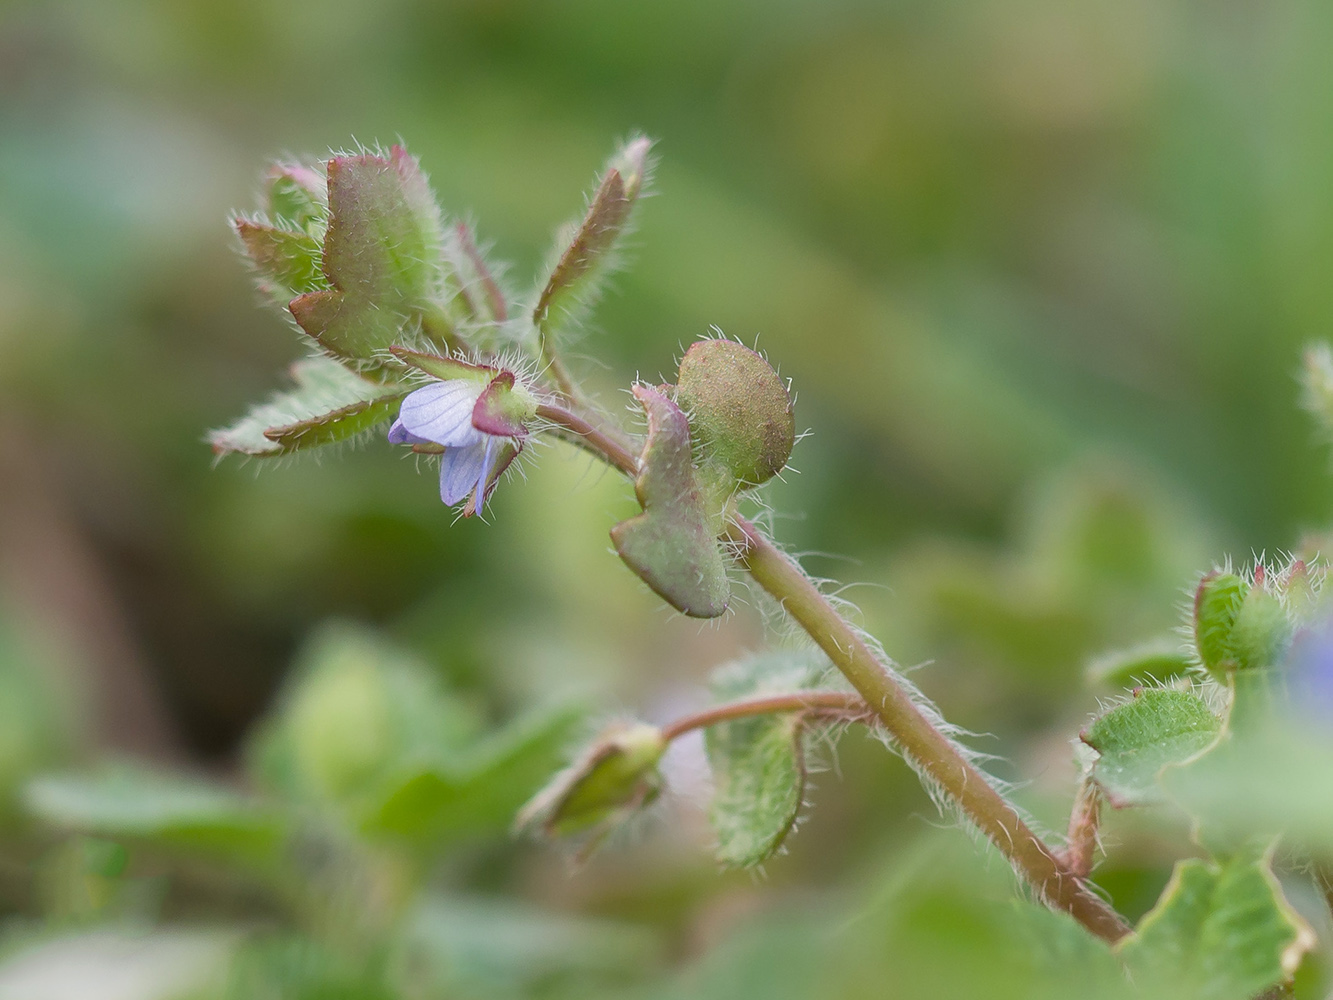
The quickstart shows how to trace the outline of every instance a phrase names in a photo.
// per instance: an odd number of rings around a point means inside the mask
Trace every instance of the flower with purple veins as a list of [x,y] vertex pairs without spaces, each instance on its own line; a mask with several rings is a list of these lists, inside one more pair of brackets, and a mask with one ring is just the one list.
[[480,378],[456,378],[433,382],[406,395],[387,437],[392,444],[435,445],[444,449],[440,460],[440,492],[442,501],[450,507],[466,500],[464,516],[481,513],[500,476],[521,449],[526,430],[522,419],[528,407],[526,390],[515,390],[515,378],[510,371],[477,370],[493,376],[488,381]]

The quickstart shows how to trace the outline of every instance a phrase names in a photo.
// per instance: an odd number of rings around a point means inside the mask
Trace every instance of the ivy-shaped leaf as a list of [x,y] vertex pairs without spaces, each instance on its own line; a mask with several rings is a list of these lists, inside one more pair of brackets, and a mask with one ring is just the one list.
[[616,524],[610,533],[620,557],[658,594],[685,615],[703,618],[717,617],[725,612],[731,594],[726,569],[716,536],[720,526],[720,512],[708,511],[693,468],[689,423],[683,412],[660,390],[640,384],[632,390],[647,414],[649,430],[635,487],[644,513]]
[[[393,146],[386,157],[368,154],[332,158],[327,164],[329,220],[323,246],[322,269],[328,288],[295,297],[288,306],[302,329],[333,355],[357,362],[370,362],[399,339],[402,330],[419,321],[443,318],[437,302],[443,282],[442,223],[439,209],[417,162],[401,146]],[[435,327],[428,322],[424,331],[429,336]]]
[[1080,737],[1099,754],[1090,774],[1116,808],[1164,801],[1165,797],[1158,780],[1164,768],[1193,757],[1216,741],[1221,728],[1221,722],[1198,695],[1188,691],[1169,689],[1146,689],[1136,693],[1132,700],[1113,709],[1096,720]]
[[[739,719],[708,728],[705,744],[715,789],[709,816],[717,839],[716,857],[726,866],[753,867],[773,856],[793,828],[803,804],[807,773],[807,744],[811,736],[805,720],[798,712]],[[718,702],[815,689],[829,674],[827,660],[817,653],[770,653],[728,665],[717,672],[711,687]]]
[[208,439],[217,455],[236,453],[254,456],[274,456],[349,439],[392,418],[397,404],[409,390],[398,385],[375,382],[355,374],[329,358],[313,357],[297,362],[291,372],[296,386],[251,409],[247,415],[232,426],[212,432]]
[[1270,867],[1269,852],[1252,848],[1220,861],[1189,859],[1178,862],[1167,886],[1155,907],[1143,917],[1134,933],[1120,945],[1120,952],[1135,980],[1143,986],[1174,989],[1177,995],[1212,1000],[1248,1000],[1267,988],[1290,980],[1301,960],[1316,942],[1313,932],[1288,904]]

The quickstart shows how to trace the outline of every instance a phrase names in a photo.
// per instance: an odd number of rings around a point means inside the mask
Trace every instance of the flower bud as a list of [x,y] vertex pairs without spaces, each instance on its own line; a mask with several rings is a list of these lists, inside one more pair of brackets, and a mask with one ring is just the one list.
[[575,834],[597,828],[601,833],[655,799],[662,787],[658,766],[667,745],[659,728],[643,723],[619,724],[608,730],[570,766],[555,776],[519,813],[515,826],[519,829],[535,829],[553,837]]
[[785,466],[794,443],[794,418],[790,396],[776,372],[761,355],[730,340],[718,339],[695,342],[680,361],[675,400],[688,413],[692,438],[701,448],[705,463],[723,467],[738,487],[753,487],[768,480]]
[[1203,577],[1196,592],[1194,606],[1194,627],[1195,645],[1201,662],[1212,673],[1221,677],[1233,670],[1273,666],[1281,659],[1291,641],[1292,625],[1283,601],[1269,586],[1269,575],[1262,566],[1257,566],[1252,585],[1234,573],[1214,572]]

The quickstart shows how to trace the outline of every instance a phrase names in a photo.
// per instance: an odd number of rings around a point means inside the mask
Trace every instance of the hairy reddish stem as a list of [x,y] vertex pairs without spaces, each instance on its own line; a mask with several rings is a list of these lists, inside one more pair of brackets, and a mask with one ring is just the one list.
[[765,715],[795,712],[834,717],[851,721],[873,720],[876,715],[858,695],[843,692],[807,691],[752,699],[715,706],[675,721],[662,729],[662,737],[669,742],[690,731],[737,719]]

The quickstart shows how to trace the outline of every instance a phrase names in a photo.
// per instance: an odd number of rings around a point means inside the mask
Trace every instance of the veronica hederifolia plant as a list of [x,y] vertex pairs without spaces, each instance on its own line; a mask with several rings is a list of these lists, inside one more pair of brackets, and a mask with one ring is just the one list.
[[[1235,743],[1260,678],[1282,668],[1294,638],[1320,616],[1319,577],[1308,560],[1236,574],[1225,568],[1206,575],[1197,587],[1187,645],[1159,640],[1099,663],[1098,677],[1123,679],[1159,672],[1088,726],[1079,745],[1084,772],[1064,845],[1040,835],[934,708],[804,571],[741,511],[749,496],[786,467],[796,436],[790,388],[761,354],[718,335],[690,345],[671,384],[630,386],[643,424],[624,427],[595,405],[563,358],[567,340],[580,332],[604,277],[619,264],[636,209],[651,181],[651,143],[635,136],[611,156],[580,219],[561,229],[544,273],[527,296],[510,292],[465,227],[438,209],[417,162],[399,147],[337,155],[319,164],[279,164],[267,174],[261,210],[234,225],[263,292],[285,307],[312,354],[293,368],[294,386],[211,438],[216,452],[268,457],[360,437],[387,425],[387,440],[439,460],[441,500],[479,515],[505,471],[535,436],[559,437],[604,461],[630,479],[642,512],[610,528],[614,548],[630,570],[681,614],[710,619],[726,613],[737,576],[743,572],[808,639],[725,667],[717,675],[714,706],[661,727],[628,720],[606,729],[520,811],[516,826],[552,836],[581,836],[589,848],[657,798],[664,784],[658,765],[670,742],[703,728],[716,791],[711,813],[720,861],[735,866],[759,865],[780,848],[803,807],[812,748],[852,724],[866,726],[907,760],[942,807],[986,835],[1039,901],[1069,914],[1141,974],[1207,980],[1209,996],[1245,996],[1286,980],[1310,947],[1309,929],[1287,904],[1270,870],[1276,836],[1237,843],[1201,838],[1209,859],[1183,863],[1155,910],[1134,930],[1087,880],[1098,849],[1101,808],[1198,802],[1174,783]],[[1331,397],[1312,376],[1310,394],[1320,407]],[[1253,916],[1253,928],[1236,927],[1237,913]]]

